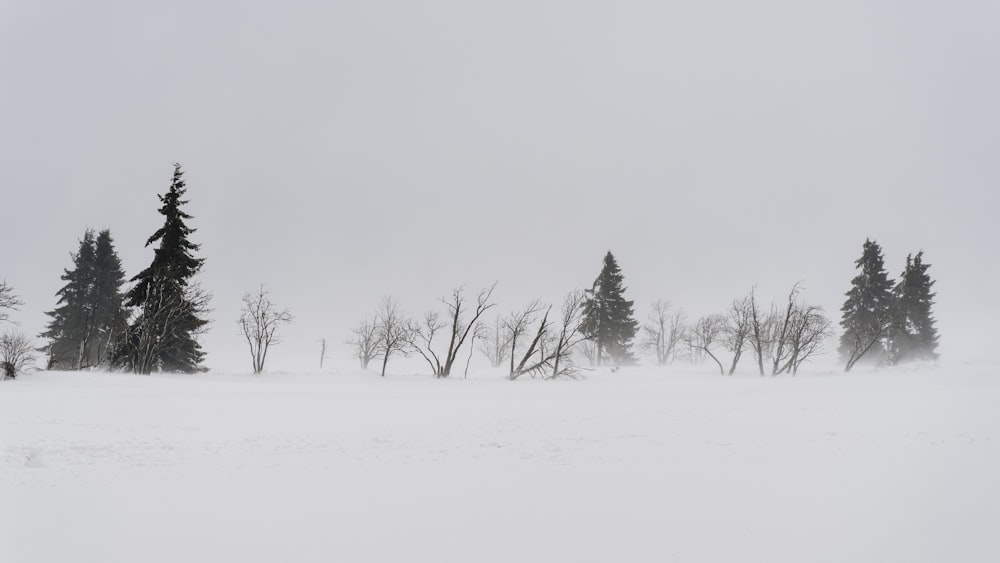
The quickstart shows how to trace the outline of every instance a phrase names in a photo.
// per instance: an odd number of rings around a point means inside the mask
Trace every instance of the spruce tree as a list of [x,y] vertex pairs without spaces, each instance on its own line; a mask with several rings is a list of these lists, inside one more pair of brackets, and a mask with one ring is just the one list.
[[180,164],[176,164],[171,186],[165,194],[157,196],[162,204],[158,211],[164,218],[164,224],[146,241],[146,247],[158,242],[151,265],[131,279],[135,284],[126,294],[125,305],[137,309],[137,317],[130,325],[127,341],[117,357],[132,370],[138,373],[148,374],[155,370],[188,373],[198,371],[204,356],[196,336],[208,322],[199,315],[204,313],[192,294],[191,280],[200,270],[204,262],[204,258],[195,258],[193,254],[200,246],[191,242],[188,237],[196,231],[187,226],[186,221],[193,218],[181,209],[188,202],[182,199],[187,190]]
[[918,360],[933,360],[937,358],[936,350],[938,343],[938,337],[932,312],[933,300],[936,294],[931,291],[934,282],[926,272],[930,265],[923,263],[923,251],[915,255],[907,255],[906,265],[899,281],[893,289],[893,322],[890,332],[890,358],[893,363]]
[[596,362],[599,366],[605,353],[617,365],[633,363],[634,359],[631,353],[631,343],[636,333],[638,324],[633,315],[633,301],[624,299],[623,275],[613,255],[610,251],[605,256],[601,272],[594,282],[591,290],[588,289],[584,307],[581,331],[585,337],[593,341],[596,347]]
[[77,252],[72,255],[73,265],[71,269],[66,269],[61,277],[66,284],[57,291],[58,301],[55,309],[46,313],[50,318],[46,331],[39,335],[49,341],[45,349],[48,355],[47,369],[80,369],[83,363],[88,340],[92,336],[91,329],[92,306],[90,302],[93,286],[95,263],[95,243],[93,230],[87,229]]
[[844,331],[840,343],[840,353],[846,364],[845,370],[849,371],[857,361],[874,351],[879,356],[884,356],[885,352],[884,344],[891,317],[892,296],[891,291],[892,285],[887,276],[881,247],[875,241],[865,240],[862,256],[855,263],[856,267],[862,271],[852,280],[852,288],[846,293],[847,299],[842,308],[842,319],[840,324]]
[[56,309],[47,313],[51,318],[46,331],[40,335],[49,341],[44,349],[48,354],[48,369],[80,369],[104,364],[108,358],[108,342],[116,317],[121,313],[122,301],[121,288],[124,278],[120,260],[115,252],[109,230],[100,231],[95,240],[94,232],[88,229],[80,243],[80,248],[73,256],[73,268],[65,270],[61,279],[67,283],[57,292],[58,300]]
[[94,311],[93,317],[96,342],[94,348],[96,364],[103,364],[110,359],[110,353],[116,341],[124,336],[121,321],[124,316],[122,287],[126,278],[120,259],[114,247],[113,239],[109,230],[105,229],[99,232],[95,242],[95,273],[92,300]]

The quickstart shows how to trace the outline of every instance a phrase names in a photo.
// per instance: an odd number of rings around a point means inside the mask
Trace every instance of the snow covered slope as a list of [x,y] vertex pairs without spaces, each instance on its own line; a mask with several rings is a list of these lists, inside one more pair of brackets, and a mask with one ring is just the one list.
[[0,384],[0,562],[352,561],[736,561],[786,562],[824,561],[1000,561],[1000,373],[987,367],[764,378],[635,368],[575,381],[506,381],[499,378],[436,380],[423,376],[378,378],[370,373],[171,376],[40,373]]

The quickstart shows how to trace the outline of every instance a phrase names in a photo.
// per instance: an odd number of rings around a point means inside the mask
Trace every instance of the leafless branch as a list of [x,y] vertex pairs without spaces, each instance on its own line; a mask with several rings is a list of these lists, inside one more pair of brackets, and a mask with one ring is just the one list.
[[0,322],[6,322],[11,324],[15,324],[9,317],[10,311],[17,311],[23,304],[19,297],[13,293],[13,288],[5,281],[0,281]]

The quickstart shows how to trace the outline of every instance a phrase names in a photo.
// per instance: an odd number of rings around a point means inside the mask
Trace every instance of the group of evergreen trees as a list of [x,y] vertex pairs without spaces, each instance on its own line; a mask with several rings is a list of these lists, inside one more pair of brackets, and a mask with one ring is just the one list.
[[186,189],[180,164],[175,167],[171,186],[165,194],[159,196],[164,223],[146,242],[146,246],[158,243],[151,265],[129,280],[135,284],[122,294],[125,275],[108,230],[102,230],[95,238],[93,230],[87,230],[73,259],[72,268],[66,270],[62,278],[66,283],[57,293],[59,298],[56,309],[47,313],[51,318],[42,337],[48,341],[43,350],[47,353],[49,369],[80,369],[101,366],[147,374],[155,370],[189,373],[200,370],[204,354],[196,337],[208,322],[205,318],[207,296],[191,281],[205,261],[192,255],[200,248],[188,239],[194,231],[185,223],[192,217],[182,210]]
[[865,240],[861,257],[855,263],[861,271],[853,280],[842,310],[840,352],[848,371],[863,358],[894,364],[909,361],[937,359],[938,336],[932,311],[935,294],[931,291],[934,284],[927,272],[930,265],[923,262],[923,252],[907,256],[905,268],[895,285],[888,278],[881,246],[873,240]]
[[72,256],[73,268],[65,270],[61,278],[67,283],[56,293],[59,298],[56,309],[45,314],[51,317],[46,330],[41,336],[49,342],[42,350],[47,354],[48,369],[81,369],[110,363],[112,352],[120,343],[125,331],[125,320],[121,289],[125,277],[120,260],[114,248],[110,231],[104,230],[96,235],[89,228],[80,242],[79,250]]

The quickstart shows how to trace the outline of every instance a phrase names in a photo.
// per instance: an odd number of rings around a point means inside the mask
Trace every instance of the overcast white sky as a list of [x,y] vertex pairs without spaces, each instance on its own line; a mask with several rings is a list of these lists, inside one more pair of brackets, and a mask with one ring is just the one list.
[[1000,178],[1000,6],[995,2],[802,2],[521,1],[143,2],[0,0],[0,183],[2,194],[0,272],[28,303],[16,317],[31,334],[41,332],[71,253],[86,227],[111,228],[129,276],[147,265],[153,252],[142,244],[160,224],[156,194],[168,189],[174,160],[185,166],[195,237],[207,262],[201,282],[215,294],[215,324],[205,342],[210,368],[247,369],[236,325],[241,294],[263,282],[299,317],[268,365],[273,370],[315,367],[320,337],[330,339],[332,365],[352,365],[344,341],[350,328],[390,292],[416,315],[460,283],[474,290],[497,279],[501,313],[536,296],[551,300],[594,279],[607,249],[616,253],[641,318],[654,298],[667,298],[694,316],[718,311],[757,282],[765,299],[780,298],[797,280],[804,280],[807,300],[824,305],[836,320],[865,236],[882,242],[891,274],[898,275],[907,253],[924,249],[939,291],[937,311],[946,360],[988,358],[996,339]]

